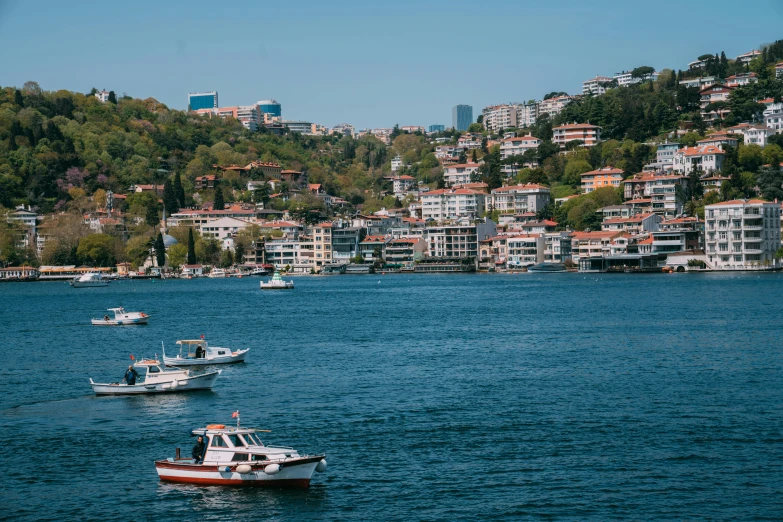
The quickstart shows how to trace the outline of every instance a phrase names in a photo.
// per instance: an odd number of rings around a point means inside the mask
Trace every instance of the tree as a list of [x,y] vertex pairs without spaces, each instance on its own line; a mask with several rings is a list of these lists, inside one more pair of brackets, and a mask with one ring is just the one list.
[[187,257],[187,247],[180,243],[173,245],[169,248],[168,253],[169,262],[170,266],[177,268],[185,264]]
[[484,128],[482,124],[480,123],[471,123],[468,128],[467,131],[473,133],[479,133],[483,132]]
[[115,252],[115,240],[112,236],[105,234],[92,234],[83,238],[79,241],[76,253],[82,263],[94,266],[111,266],[116,263]]
[[222,188],[219,185],[217,179],[215,182],[214,195],[213,210],[224,210],[225,206]]
[[236,262],[240,264],[244,262],[245,254],[245,250],[246,248],[244,242],[238,241],[240,242],[236,242],[235,247],[234,255]]
[[232,254],[230,250],[227,249],[222,251],[219,263],[221,268],[227,268],[231,267],[234,263],[234,259]]
[[255,189],[253,193],[253,199],[256,204],[261,203],[264,208],[267,208],[267,205],[270,199],[270,188],[267,183],[263,183]]
[[176,171],[174,179],[173,187],[177,202],[179,207],[181,208],[185,206],[185,193],[184,189],[182,185],[180,173]]
[[459,164],[463,164],[467,163],[467,154],[466,149],[462,148],[460,151],[458,158],[458,162]]
[[159,232],[155,241],[154,246],[155,255],[157,266],[161,267],[165,266],[166,260],[166,252],[165,245],[163,239],[162,233]]
[[20,107],[24,107],[24,103],[21,91],[19,89],[15,89],[14,96],[14,104]]
[[179,209],[179,204],[175,189],[171,180],[167,179],[164,184],[163,195],[163,204],[164,208],[169,215],[176,213]]
[[117,100],[116,95],[114,91],[110,91],[108,97],[108,102],[109,102],[116,105],[117,104]]
[[130,194],[126,197],[126,202],[129,208],[129,215],[136,217],[144,217],[145,221],[148,226],[158,226],[159,222],[159,216],[162,209],[157,197],[153,192],[139,192]]
[[195,244],[193,234],[193,229],[189,227],[188,231],[187,248],[187,264],[195,264],[196,262]]

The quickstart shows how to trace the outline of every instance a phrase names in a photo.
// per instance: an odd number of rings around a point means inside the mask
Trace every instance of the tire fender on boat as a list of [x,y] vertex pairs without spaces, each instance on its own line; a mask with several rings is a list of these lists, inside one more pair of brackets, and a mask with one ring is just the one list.
[[280,465],[276,464],[271,464],[264,467],[264,472],[268,475],[272,475],[277,474],[280,470]]
[[327,463],[325,459],[321,459],[317,464],[315,470],[320,473],[325,472],[327,469]]

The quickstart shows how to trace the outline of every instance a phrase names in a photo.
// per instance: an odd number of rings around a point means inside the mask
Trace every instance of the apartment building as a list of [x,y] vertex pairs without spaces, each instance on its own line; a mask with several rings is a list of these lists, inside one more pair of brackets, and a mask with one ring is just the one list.
[[385,258],[386,263],[408,267],[412,267],[415,262],[420,260],[424,257],[427,247],[427,243],[421,238],[398,238],[390,240],[386,245],[384,260]]
[[578,262],[579,259],[605,255],[610,254],[610,245],[615,238],[622,236],[625,233],[621,231],[593,231],[589,232],[574,232],[571,237],[572,243],[572,248],[571,255],[573,260]]
[[[773,130],[778,134],[783,133],[783,102],[779,101],[777,102],[772,98],[768,98],[758,102],[765,105],[765,109],[763,112],[764,122],[767,127]],[[778,75],[778,78],[783,78],[783,75]],[[782,63],[778,65],[783,65]]]
[[601,127],[589,124],[580,124],[574,123],[555,127],[553,129],[553,143],[558,144],[563,151],[566,147],[566,143],[576,140],[582,141],[582,147],[591,147],[600,142]]
[[[501,140],[500,151],[501,159],[506,159],[513,156],[520,156],[530,150],[536,150],[543,141],[531,135],[526,136],[508,138]],[[516,174],[516,170],[518,170],[519,166],[509,165],[503,165],[502,170],[508,177]]]
[[754,144],[764,148],[767,144],[768,138],[775,134],[775,130],[765,125],[756,125],[747,123],[743,123],[729,128],[727,132],[737,135],[743,135],[743,140],[745,145]]
[[700,91],[700,99],[701,115],[705,122],[709,123],[723,119],[731,112],[728,106],[722,107],[709,107],[711,104],[719,102],[728,102],[729,96],[734,89],[726,85],[717,83],[705,88]]
[[717,132],[707,136],[706,138],[697,142],[697,146],[704,146],[711,145],[723,149],[728,146],[733,147],[737,146],[739,139],[744,139],[744,135],[739,137],[736,135],[725,132]]
[[609,85],[613,82],[612,78],[600,76],[596,76],[596,77],[586,81],[583,84],[582,95],[600,95],[605,93]]
[[484,213],[486,193],[470,189],[456,189],[450,188],[425,192],[420,195],[420,199],[422,206],[422,219],[427,220],[443,221],[463,218],[474,219]]
[[758,75],[754,72],[749,72],[730,76],[725,79],[728,87],[734,88],[739,86],[748,85],[754,83],[758,81]]
[[225,217],[218,219],[209,221],[201,224],[197,227],[202,237],[215,239],[221,241],[229,237],[233,237],[240,231],[250,226],[251,222],[229,217]]
[[545,239],[543,234],[538,234],[534,235],[520,235],[507,238],[507,250],[508,254],[506,263],[509,268],[521,268],[530,266],[544,262]]
[[757,50],[753,50],[749,52],[740,55],[735,59],[741,63],[746,64],[750,63],[753,59],[761,56],[761,51]]
[[522,128],[529,127],[535,123],[539,114],[539,103],[532,101],[533,102],[517,105],[517,127]]
[[757,199],[735,200],[705,206],[705,240],[708,263],[715,269],[732,270],[741,270],[777,268],[781,265],[774,255],[780,247],[780,221],[781,211],[780,204]]
[[483,119],[483,123],[486,129],[492,132],[497,132],[507,128],[513,128],[518,126],[517,121],[518,110],[516,105],[510,104],[485,107],[482,111]]
[[606,166],[592,171],[586,172],[581,174],[581,187],[583,193],[589,193],[599,188],[607,186],[615,187],[619,187],[623,180],[624,170],[610,166]]
[[563,263],[571,259],[572,241],[571,232],[562,231],[564,232],[552,232],[544,234],[545,243],[544,250],[544,258],[543,262]]
[[491,191],[491,193],[487,198],[487,208],[505,213],[522,214],[528,212],[536,213],[550,202],[550,192],[549,188],[542,185],[534,184],[517,185],[500,187]]
[[552,118],[560,113],[563,109],[563,108],[575,99],[571,96],[565,95],[555,97],[541,101],[538,105],[538,116],[544,114],[548,114],[550,118]]
[[479,163],[468,163],[466,164],[457,164],[444,167],[444,181],[446,186],[450,187],[471,183],[474,173],[478,172],[480,165]]
[[681,193],[678,193],[677,187],[687,188],[689,180],[688,176],[681,174],[664,174],[644,172],[623,181],[624,199],[630,199],[650,198],[653,212],[674,216],[682,213],[684,202]]
[[403,195],[416,186],[416,179],[413,177],[408,175],[396,176],[398,177],[393,178],[393,191],[396,196],[401,196]]
[[659,72],[654,72],[650,74],[643,77],[633,77],[631,72],[620,72],[622,73],[617,73],[612,77],[617,83],[619,87],[624,87],[635,84],[650,80],[653,81],[657,80],[659,76]]
[[458,139],[457,144],[458,147],[465,150],[480,149],[482,145],[483,137],[481,134],[475,133],[465,133]]
[[264,242],[264,253],[266,262],[274,265],[276,269],[282,269],[288,266],[293,267],[301,264],[300,255],[300,243],[299,239],[291,238],[274,238],[268,239]]
[[477,258],[479,242],[495,235],[496,231],[495,223],[488,219],[474,225],[450,225],[427,227],[424,234],[427,242],[427,252],[430,257],[447,258]]
[[705,146],[687,147],[680,149],[675,153],[673,170],[678,173],[686,175],[695,170],[707,173],[717,171],[722,169],[725,153],[721,148],[710,145]]
[[359,227],[343,227],[343,228],[332,226],[331,242],[332,246],[331,251],[333,263],[346,263],[359,254],[359,245],[362,239],[363,229]]
[[332,224],[327,222],[314,226],[312,231],[314,258],[314,268],[318,273],[323,266],[331,264],[333,260],[332,255]]
[[659,214],[649,213],[638,214],[627,217],[620,217],[605,219],[602,223],[602,231],[614,232],[619,231],[626,232],[630,234],[639,234],[643,232],[653,232],[659,230],[659,226],[663,219]]
[[391,241],[391,237],[387,235],[367,235],[361,242],[359,246],[359,252],[366,262],[375,261],[384,259],[387,244]]

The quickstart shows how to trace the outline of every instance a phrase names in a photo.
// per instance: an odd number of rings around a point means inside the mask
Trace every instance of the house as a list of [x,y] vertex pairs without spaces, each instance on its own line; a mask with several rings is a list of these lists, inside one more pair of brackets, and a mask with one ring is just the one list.
[[582,258],[594,257],[609,254],[611,242],[617,237],[622,235],[623,231],[591,231],[589,232],[576,232],[572,233],[571,240],[572,241],[571,250],[572,260],[577,261]]
[[552,232],[544,234],[545,241],[544,254],[544,258],[543,262],[564,263],[571,259],[572,241],[571,232],[561,231],[563,232]]
[[779,268],[780,262],[774,255],[781,246],[780,237],[781,232],[780,223],[781,210],[780,203],[754,199],[742,199],[723,202],[705,206],[705,242],[708,261],[716,270],[745,270],[767,268]]
[[367,261],[376,261],[383,260],[385,257],[386,246],[392,238],[387,235],[367,235],[361,242],[359,246],[359,254]]
[[749,85],[750,83],[754,83],[758,81],[758,75],[754,72],[747,73],[742,73],[735,75],[730,76],[726,78],[726,85],[732,88],[745,85]]
[[[513,156],[520,156],[530,150],[536,150],[543,141],[533,136],[524,136],[520,137],[512,137],[501,140],[500,151],[502,161]],[[503,165],[502,170],[507,176],[512,176],[516,174],[518,169],[522,166],[537,166],[537,162],[533,161],[528,164],[510,165]]]
[[717,132],[707,136],[706,138],[697,142],[699,146],[715,146],[725,150],[725,147],[736,147],[738,143],[738,139],[736,135],[724,132]]
[[783,62],[781,62],[776,64],[775,69],[776,78],[783,78]]
[[544,220],[540,221],[530,220],[531,221],[515,222],[508,223],[508,231],[520,232],[524,234],[543,234],[551,232],[554,232],[559,223],[549,220]]
[[468,150],[476,149],[480,149],[482,145],[483,137],[480,133],[465,133],[458,139],[457,143],[457,147]]
[[627,217],[608,218],[602,222],[602,231],[607,231],[611,232],[620,231],[626,232],[630,234],[639,234],[643,232],[651,232],[659,230],[659,224],[664,220],[659,214],[651,213],[637,214]]
[[421,260],[424,256],[426,249],[426,242],[420,238],[400,238],[391,240],[386,244],[385,257],[386,264],[399,265],[407,267],[412,267],[415,262]]
[[510,212],[516,214],[520,214],[528,212],[537,212],[550,203],[550,192],[549,188],[542,185],[529,183],[531,184],[526,184],[500,187],[492,190],[487,199],[486,207],[503,212]]
[[730,95],[735,88],[717,83],[703,89],[699,92],[700,98],[701,115],[705,122],[709,123],[724,119],[730,112],[729,106],[709,106],[719,102],[727,103]]
[[477,258],[479,242],[496,235],[496,226],[492,220],[486,219],[484,221],[471,225],[458,224],[427,227],[425,231],[428,256],[440,258]]
[[623,181],[624,197],[628,199],[650,198],[653,212],[675,216],[682,212],[684,202],[682,193],[678,191],[678,187],[687,188],[689,181],[688,175],[680,174],[665,174],[645,172]]
[[686,175],[690,174],[694,170],[708,173],[721,170],[725,156],[725,152],[719,147],[709,145],[704,146],[688,147],[681,148],[675,153],[674,162],[674,171]]
[[737,135],[738,134],[744,135],[744,145],[754,144],[765,147],[770,136],[775,134],[775,130],[765,125],[758,125],[746,123],[744,123],[728,128],[727,132]]
[[716,77],[712,76],[704,76],[702,77],[694,78],[692,79],[682,80],[678,83],[684,87],[702,89],[711,85],[716,82]]
[[[774,130],[778,134],[783,133],[783,102],[779,101],[777,102],[772,98],[762,99],[759,103],[765,104],[765,109],[763,112],[764,122],[767,127]],[[783,75],[778,75],[778,78],[783,78]]]
[[705,176],[700,178],[703,188],[704,192],[712,190],[719,190],[723,182],[725,182],[731,178],[717,175],[712,176]]
[[215,185],[216,175],[205,175],[194,178],[194,188],[198,190],[213,189]]
[[198,227],[202,237],[215,239],[222,241],[227,238],[235,236],[240,231],[250,226],[250,222],[230,217],[223,218],[207,222],[202,224]]
[[740,55],[735,59],[743,64],[747,64],[751,62],[755,58],[760,57],[762,53],[758,50],[754,50]]
[[137,193],[148,192],[154,192],[158,194],[163,194],[164,185],[139,184],[130,186],[128,191]]
[[464,164],[457,164],[444,167],[444,181],[447,187],[451,187],[462,184],[470,183],[474,174],[478,172],[480,165],[479,163],[468,163]]
[[198,277],[203,275],[203,265],[199,264],[186,264],[182,266],[181,275],[186,276]]
[[37,279],[39,273],[38,269],[31,266],[13,266],[11,267],[0,268],[0,280],[12,280],[33,279]]
[[601,127],[589,124],[581,124],[573,123],[571,124],[563,125],[553,128],[553,143],[558,144],[563,151],[566,147],[566,144],[576,140],[581,141],[583,147],[591,147],[597,144],[600,140]]
[[541,101],[538,105],[538,115],[548,114],[552,118],[562,112],[563,108],[574,100],[576,98],[566,95],[551,98]]
[[613,82],[613,78],[598,76],[583,82],[582,95],[600,95],[605,93],[607,89]]
[[474,219],[484,213],[486,193],[468,189],[455,189],[443,189],[426,192],[419,195],[422,206],[422,219],[427,220],[444,221],[442,220],[465,218]]
[[257,220],[259,215],[263,211],[243,208],[238,205],[233,205],[225,210],[201,209],[185,209],[169,216],[168,221],[169,226],[193,226],[197,227],[208,222],[227,217],[253,222]]
[[398,177],[393,178],[393,191],[395,195],[400,196],[405,195],[410,189],[416,185],[416,179],[413,177],[408,175],[396,176]]
[[521,268],[530,266],[544,262],[545,239],[543,234],[527,234],[510,237],[507,240],[507,250],[508,252],[506,265],[510,268]]
[[402,159],[400,155],[396,155],[391,161],[391,172],[393,173],[398,171],[402,168],[403,164],[403,163]]
[[598,188],[609,186],[618,188],[623,180],[624,170],[608,166],[587,172],[581,174],[581,186],[583,193],[589,193]]

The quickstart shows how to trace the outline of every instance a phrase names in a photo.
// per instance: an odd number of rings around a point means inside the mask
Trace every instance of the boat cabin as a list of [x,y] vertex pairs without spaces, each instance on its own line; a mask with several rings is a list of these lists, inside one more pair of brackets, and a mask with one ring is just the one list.
[[228,348],[216,347],[210,348],[206,340],[202,339],[198,340],[180,340],[175,343],[180,346],[179,358],[184,359],[199,359],[206,358],[208,353],[211,357],[223,356],[228,356],[232,355],[232,350]]
[[298,452],[291,447],[277,447],[265,446],[258,436],[255,429],[249,428],[228,427],[223,425],[213,424],[204,428],[192,430],[193,435],[199,435],[205,438],[205,452],[203,459],[205,463],[218,463],[255,462],[276,461],[299,457]]
[[146,369],[146,373],[143,382],[145,384],[150,384],[164,382],[171,382],[173,378],[189,378],[189,371],[185,369],[166,369],[156,360],[142,360],[133,365],[134,367]]

